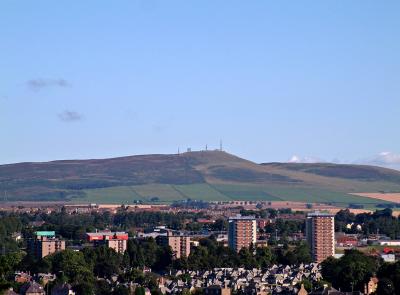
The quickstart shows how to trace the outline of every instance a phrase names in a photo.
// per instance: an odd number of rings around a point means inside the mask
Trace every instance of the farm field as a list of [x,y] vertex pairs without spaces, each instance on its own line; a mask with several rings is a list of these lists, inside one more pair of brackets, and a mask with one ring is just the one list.
[[223,194],[227,196],[232,200],[255,200],[274,201],[278,201],[283,200],[279,198],[269,194],[263,190],[263,188],[259,186],[243,185],[218,184],[213,186],[214,188]]
[[145,184],[147,185],[130,186],[144,201],[151,201],[152,198],[158,198],[160,202],[170,202],[174,201],[187,199],[187,196],[177,191],[173,185],[165,184]]
[[121,186],[105,188],[84,190],[85,196],[74,200],[90,203],[100,203],[129,204],[135,201],[166,203],[170,203],[179,200],[191,199],[195,200],[212,201],[249,200],[258,201],[286,201],[312,203],[323,203],[330,204],[337,207],[346,207],[350,204],[356,204],[363,205],[365,209],[373,209],[377,204],[386,203],[389,201],[369,197],[330,191],[316,188],[267,186],[226,184],[212,184],[203,183],[199,184],[180,185],[158,184],[152,184],[128,186]]
[[83,202],[88,203],[99,203],[122,204],[130,204],[137,200],[141,200],[142,196],[138,194],[129,186],[116,186],[114,187],[84,190],[85,196],[84,198],[78,198],[73,201]]
[[197,200],[212,201],[227,201],[232,200],[225,194],[224,194],[217,190],[212,186],[208,184],[193,184],[191,185],[174,185],[174,188],[188,198]]
[[371,198],[385,201],[390,202],[396,203],[400,203],[400,193],[355,193],[351,195],[353,195]]
[[291,187],[268,187],[264,189],[269,193],[274,196],[279,196],[280,199],[286,200],[303,202],[316,203],[320,202],[329,203],[344,203],[348,204],[352,201],[347,198],[349,196],[344,193],[336,192],[320,189],[313,188]]
[[[284,200],[285,200],[314,203],[331,203],[337,206],[346,206],[351,203],[356,204],[361,204],[367,206],[374,206],[377,204],[382,203],[382,200],[378,200],[366,197],[361,196],[357,196],[350,194],[323,189],[310,187],[272,187],[274,186],[265,188],[265,191],[274,196],[276,196]],[[384,200],[383,203],[387,203]]]

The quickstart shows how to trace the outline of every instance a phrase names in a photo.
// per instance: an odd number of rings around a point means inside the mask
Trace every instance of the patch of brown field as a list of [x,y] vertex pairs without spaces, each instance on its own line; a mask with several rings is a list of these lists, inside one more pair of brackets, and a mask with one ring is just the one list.
[[[345,208],[333,206],[320,203],[312,203],[312,207],[311,209],[307,208],[307,203],[301,202],[293,202],[279,201],[275,201],[277,202],[272,202],[270,203],[272,204],[267,207],[276,209],[285,208],[290,208],[294,211],[327,211],[330,213],[335,214],[341,210]],[[349,209],[350,212],[354,214],[367,213],[373,213],[373,211],[372,210],[364,209]],[[394,211],[393,213],[394,215],[398,212],[398,215],[400,215],[400,211]]]
[[29,201],[10,201],[12,202],[8,202],[0,203],[0,208],[11,208],[21,206],[25,208],[29,208],[33,207],[40,208],[49,207],[53,207],[62,206],[68,203],[69,202],[63,201],[35,201],[37,202]]
[[396,203],[400,203],[400,193],[353,193],[353,195],[355,195],[365,197],[382,200]]
[[[350,212],[357,215],[357,214],[366,213],[373,213],[373,211],[372,210],[364,209],[349,209]],[[328,209],[329,212],[333,214],[335,214],[341,210],[345,209],[343,208],[336,208],[332,209]]]
[[397,217],[399,217],[400,215],[400,211],[393,210],[392,215],[392,216]]
[[272,201],[270,206],[268,204],[268,208],[278,209],[285,208],[289,208],[293,210],[291,211],[327,211],[335,213],[344,208],[342,208],[338,207],[321,203],[312,203],[312,208],[307,208],[308,203],[303,202],[279,201]]

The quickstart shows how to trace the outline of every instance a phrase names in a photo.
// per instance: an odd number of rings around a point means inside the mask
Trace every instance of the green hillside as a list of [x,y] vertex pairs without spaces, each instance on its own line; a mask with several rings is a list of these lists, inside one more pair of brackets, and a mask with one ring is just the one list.
[[130,204],[136,201],[140,201],[152,203],[168,203],[179,200],[194,199],[208,201],[224,201],[241,200],[264,201],[295,201],[313,203],[326,203],[342,207],[346,207],[350,204],[359,204],[367,207],[371,207],[387,202],[369,198],[319,188],[293,187],[287,187],[281,186],[269,187],[246,185],[220,184],[213,185],[205,184],[172,185],[164,184],[155,184],[151,185],[139,186],[120,186],[108,188],[93,189],[85,190],[85,196],[76,200],[82,202],[99,203]]
[[285,200],[309,202],[320,202],[346,206],[351,203],[373,206],[384,201],[350,195],[357,192],[400,192],[400,171],[378,167],[361,165],[344,165],[320,163],[312,164],[274,163],[258,164],[221,151],[201,151],[171,155],[150,155],[134,156],[106,159],[58,161],[39,163],[23,163],[0,165],[0,191],[6,192],[3,201],[34,200],[57,200],[102,203],[131,203],[135,201],[152,202],[172,202],[177,200],[194,199],[212,201],[237,200],[259,200],[278,201]]

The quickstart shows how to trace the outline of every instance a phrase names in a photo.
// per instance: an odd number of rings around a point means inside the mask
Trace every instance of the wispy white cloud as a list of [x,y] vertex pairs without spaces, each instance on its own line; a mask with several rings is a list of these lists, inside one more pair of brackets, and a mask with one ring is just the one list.
[[37,79],[33,79],[26,81],[26,85],[30,90],[37,91],[47,87],[62,87],[62,88],[66,87],[70,87],[71,85],[69,82],[63,79],[45,79],[39,78]]
[[83,119],[83,115],[77,112],[68,110],[66,110],[59,114],[58,113],[58,117],[61,121],[66,122],[71,122],[80,121]]
[[342,161],[336,158],[328,161],[317,157],[311,156],[304,156],[294,155],[288,159],[289,163],[332,163],[340,164],[338,163],[347,164],[354,164],[371,165],[389,168],[400,170],[400,153],[397,153],[385,151],[372,156],[360,159],[353,161]]
[[377,154],[368,158],[361,159],[356,161],[357,164],[363,164],[380,166],[389,168],[398,169],[400,170],[400,154],[392,152],[386,151]]
[[319,163],[326,162],[326,161],[317,157],[313,157],[307,156],[304,157],[296,155],[294,155],[287,161],[290,163]]

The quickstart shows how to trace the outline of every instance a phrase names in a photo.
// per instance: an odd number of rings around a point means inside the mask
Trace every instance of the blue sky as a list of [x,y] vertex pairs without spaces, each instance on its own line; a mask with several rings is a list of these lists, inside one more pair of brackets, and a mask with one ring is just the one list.
[[277,161],[323,161],[360,162],[388,161],[388,165],[400,164],[400,34],[399,1],[115,1],[27,1],[3,0],[0,7],[0,163],[79,158],[96,158],[149,153],[172,153],[189,147],[193,149],[216,148],[221,138],[227,151],[258,162]]

